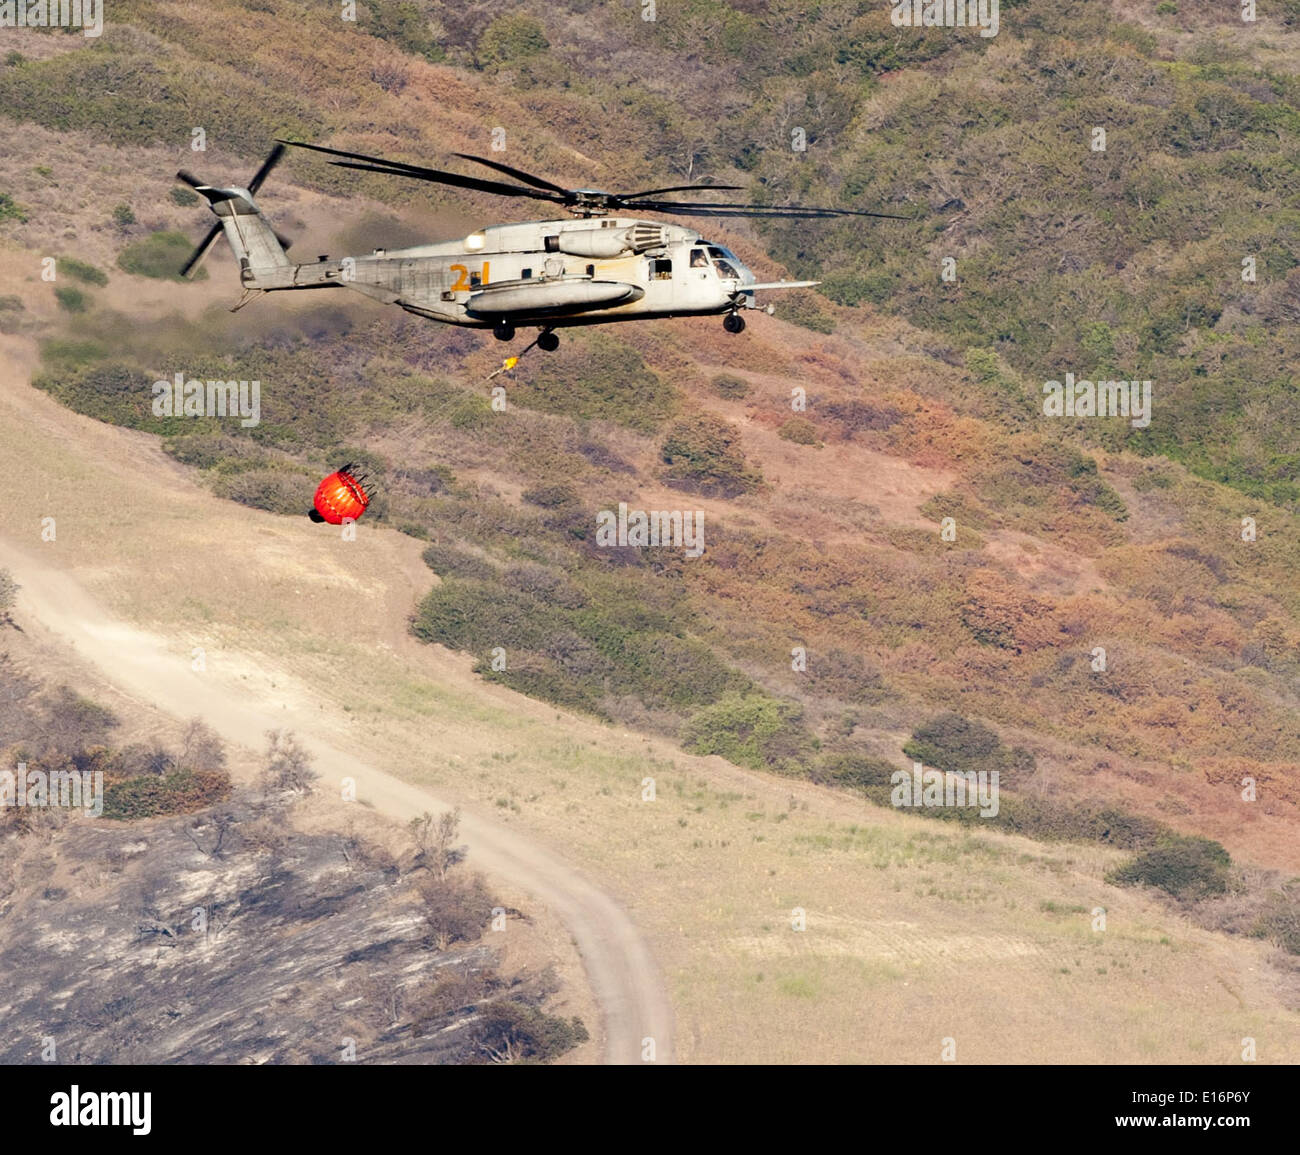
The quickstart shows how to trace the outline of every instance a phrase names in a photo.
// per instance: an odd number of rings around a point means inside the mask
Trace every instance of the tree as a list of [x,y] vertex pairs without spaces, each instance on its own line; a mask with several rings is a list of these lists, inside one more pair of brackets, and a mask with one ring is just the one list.
[[478,939],[491,916],[493,901],[480,874],[467,879],[430,879],[420,887],[429,940],[442,952],[458,941],[472,942]]
[[455,846],[460,820],[460,809],[442,812],[437,820],[427,811],[410,823],[410,828],[416,843],[419,856],[436,874],[439,880],[445,880],[450,867],[463,859],[464,850]]
[[296,793],[310,793],[313,783],[319,776],[312,768],[309,756],[292,733],[272,730],[266,733],[268,743],[265,768],[262,777],[263,788],[268,791],[277,790],[290,790]]
[[208,770],[225,768],[225,754],[221,740],[213,730],[199,719],[194,717],[187,725],[182,737],[181,749],[174,758],[175,767],[186,770]]

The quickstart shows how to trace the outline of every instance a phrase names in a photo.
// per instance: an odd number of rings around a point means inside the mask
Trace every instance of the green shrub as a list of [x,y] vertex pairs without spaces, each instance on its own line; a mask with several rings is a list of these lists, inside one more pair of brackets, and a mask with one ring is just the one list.
[[608,420],[648,434],[658,431],[677,407],[677,390],[648,367],[639,352],[606,333],[596,333],[573,339],[566,338],[557,351],[534,363],[521,362],[521,376],[510,391],[510,402],[529,408],[565,416]]
[[[184,281],[179,272],[193,249],[193,243],[180,232],[165,231],[153,234],[124,248],[118,258],[118,266],[128,273],[158,279]],[[201,268],[196,275],[196,279],[204,279],[207,271]]]
[[443,59],[444,52],[431,30],[429,17],[425,7],[410,0],[366,0],[369,18],[365,26],[370,33],[394,44],[407,52],[435,62]]
[[715,704],[699,709],[685,724],[680,738],[687,751],[703,755],[718,755],[736,764],[754,769],[775,769],[788,773],[802,773],[801,761],[809,756],[814,744],[802,721],[802,710],[797,704],[771,698],[758,693],[746,694],[729,693]]
[[11,220],[26,224],[28,218],[26,210],[14,201],[10,194],[0,193],[0,223]]
[[93,265],[80,261],[74,258],[60,258],[57,263],[57,270],[83,283],[99,287],[107,286],[108,280],[107,274]]
[[869,787],[889,787],[892,775],[901,768],[884,760],[856,754],[842,754],[824,755],[814,767],[811,776],[814,781],[822,784],[857,789],[865,789]]
[[72,313],[82,313],[86,311],[88,299],[85,293],[73,286],[60,286],[55,289],[54,294],[59,306],[66,311]]
[[551,1015],[517,1000],[495,1000],[488,1004],[475,1026],[480,1048],[488,1055],[515,1062],[546,1063],[588,1040],[590,1035],[579,1017],[567,1019]]
[[550,47],[541,25],[528,14],[521,12],[507,12],[493,20],[485,29],[479,40],[479,54],[486,63],[499,63],[538,54]]
[[115,224],[123,228],[136,223],[136,218],[131,206],[124,204],[118,204],[112,211],[112,218]]
[[200,197],[187,187],[177,185],[170,190],[169,196],[173,203],[182,207],[188,207],[199,203]]
[[738,400],[748,396],[751,391],[749,383],[742,378],[731,374],[718,374],[713,377],[711,383],[714,390],[719,396],[729,400]]
[[446,544],[434,543],[425,548],[422,554],[423,561],[441,577],[455,577],[486,581],[496,579],[498,569],[489,562],[474,555]]
[[106,780],[104,787],[103,816],[119,820],[134,820],[168,814],[191,813],[226,798],[232,790],[229,775],[223,770],[180,770],[162,777],[150,775],[118,781]]
[[213,487],[217,495],[249,507],[287,515],[305,514],[311,507],[313,491],[309,479],[302,475],[286,473],[268,469],[254,469],[218,478]]
[[929,767],[960,773],[971,771],[999,772],[1003,785],[1013,786],[1031,774],[1036,766],[1032,753],[1020,747],[1006,749],[997,734],[979,722],[967,719],[953,712],[945,712],[916,728],[911,739],[903,745],[903,751],[908,757]]
[[822,444],[816,427],[809,419],[799,416],[794,416],[783,423],[778,431],[778,437],[801,445],[818,447]]
[[669,484],[688,491],[714,496],[732,497],[756,489],[761,482],[761,475],[747,466],[735,429],[722,419],[707,413],[698,413],[678,419],[670,426],[661,447],[661,459],[666,464],[665,479]]
[[1227,892],[1231,857],[1220,843],[1197,836],[1186,836],[1170,833],[1154,847],[1108,873],[1107,881],[1120,885],[1149,885],[1160,889],[1181,900],[1192,901]]
[[800,326],[824,334],[829,334],[835,331],[835,319],[824,310],[817,295],[810,290],[797,290],[786,293],[779,306],[777,314],[783,319]]

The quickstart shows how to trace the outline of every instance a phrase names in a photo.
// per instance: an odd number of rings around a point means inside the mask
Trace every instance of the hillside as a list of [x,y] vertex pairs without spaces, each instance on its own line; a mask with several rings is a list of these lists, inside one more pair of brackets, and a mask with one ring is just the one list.
[[[315,580],[302,549],[347,587],[324,530],[302,517],[317,479],[345,459],[366,462],[381,479],[374,536],[404,535],[401,583],[350,587],[387,647],[408,612],[411,633],[464,657],[445,661],[564,711],[565,725],[649,738],[672,767],[682,832],[752,793],[755,829],[786,854],[834,857],[837,903],[905,839],[910,894],[971,902],[954,855],[1041,859],[1074,893],[1125,878],[1125,863],[1213,839],[1232,855],[1231,871],[1205,868],[1218,892],[1197,900],[1176,884],[1143,917],[1188,917],[1207,952],[1267,944],[1299,950],[1293,876],[1300,869],[1300,8],[1262,2],[1253,27],[1202,1],[1155,14],[1125,4],[1002,3],[1002,32],[988,39],[901,32],[885,4],[680,3],[651,23],[632,4],[361,4],[355,26],[312,6],[248,0],[235,36],[219,33],[222,15],[195,3],[126,3],[100,43],[29,33],[0,69],[0,140],[11,159],[1,190],[16,206],[0,229],[14,261],[0,284],[0,328],[54,401],[162,446],[180,484],[196,480],[231,503],[222,525],[277,525],[281,597]],[[183,286],[126,271],[181,256],[209,219],[169,195],[177,166],[243,180],[279,134],[441,165],[455,151],[486,153],[492,130],[508,125],[506,160],[574,186],[647,187],[672,178],[743,184],[759,200],[844,204],[914,213],[915,221],[771,227],[709,221],[710,230],[763,275],[821,276],[821,291],[788,295],[740,336],[724,335],[716,318],[567,332],[556,354],[530,353],[504,383],[504,413],[488,404],[502,348],[365,302],[267,297],[235,315],[236,273],[228,253],[213,252],[206,280]],[[492,200],[288,160],[258,197],[278,227],[296,238],[295,255],[456,235],[512,210]],[[978,832],[908,824],[875,805],[891,772],[918,757],[939,768],[997,768],[1005,775],[1003,813]],[[328,679],[334,657],[300,617],[260,599],[212,603],[115,593],[120,610],[179,636],[288,629],[269,649]],[[178,372],[262,383],[262,424],[154,418],[149,384]],[[1057,420],[1043,415],[1044,381],[1076,376],[1152,379],[1152,422]],[[703,510],[708,548],[700,560],[666,550],[601,548],[594,539],[597,512],[641,508]],[[437,772],[508,816],[557,790],[558,744],[542,765],[493,765],[486,747],[471,746],[481,783],[449,763]],[[448,701],[362,660],[364,709],[443,719]],[[1041,943],[1055,906],[986,956],[1061,960]],[[39,281],[39,256],[88,264],[78,302]],[[128,506],[98,509],[123,536],[119,567],[154,550]],[[777,839],[807,797],[839,819]],[[676,768],[716,754],[728,761],[707,789]],[[538,801],[541,829],[566,838],[566,806]],[[725,934],[738,958],[770,931],[733,926]],[[735,844],[735,827],[688,844],[704,855]],[[824,957],[809,991],[840,990]],[[652,868],[692,857],[657,843]],[[1057,900],[1015,871],[1013,891]],[[1128,1057],[1167,1056],[1166,1043],[1134,1045]],[[209,148],[189,151],[191,128],[206,128]],[[1268,981],[1288,991],[1289,956]]]

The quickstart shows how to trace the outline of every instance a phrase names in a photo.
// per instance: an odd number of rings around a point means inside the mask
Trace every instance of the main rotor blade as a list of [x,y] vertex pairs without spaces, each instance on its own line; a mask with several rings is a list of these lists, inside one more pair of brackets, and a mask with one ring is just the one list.
[[181,277],[187,277],[191,271],[196,267],[206,254],[209,249],[223,231],[223,225],[219,222],[214,224],[180,271]]
[[330,162],[338,166],[410,177],[473,190],[559,202],[565,199],[560,193],[553,194],[498,182],[387,160],[383,158],[299,142],[282,141],[282,143],[366,164],[355,164],[338,161]]
[[744,186],[731,186],[711,184],[700,184],[696,185],[677,186],[647,190],[625,194],[618,194],[620,201],[636,200],[670,192],[704,190],[742,191]]
[[285,152],[285,146],[278,141],[273,149],[246,187],[251,194],[256,194],[266,178],[281,160]]
[[203,182],[186,170],[181,170],[176,173],[176,178],[194,189],[205,187]]
[[910,217],[868,211],[781,205],[767,206],[747,204],[729,203],[651,201],[625,202],[619,207],[667,213],[680,213],[689,215],[804,219],[860,216],[880,219],[909,220],[915,219]]
[[388,165],[366,164],[349,161],[330,161],[330,165],[368,172],[399,176],[501,195],[534,199],[562,203],[566,199],[558,195],[493,181],[434,170],[418,170],[413,166],[392,167]]
[[496,161],[467,154],[453,153],[452,155],[481,164],[515,178],[535,187],[567,195],[569,190],[544,179]]

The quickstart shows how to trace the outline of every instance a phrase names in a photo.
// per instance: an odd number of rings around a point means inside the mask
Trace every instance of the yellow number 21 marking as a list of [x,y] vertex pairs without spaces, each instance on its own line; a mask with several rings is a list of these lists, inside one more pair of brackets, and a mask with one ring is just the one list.
[[[452,264],[449,271],[458,275],[451,288],[451,292],[468,292],[479,286],[470,282],[470,271],[466,266],[458,264]],[[489,262],[484,262],[478,283],[484,285],[488,283],[489,277]]]

